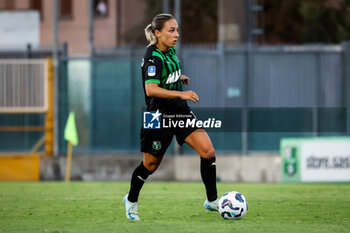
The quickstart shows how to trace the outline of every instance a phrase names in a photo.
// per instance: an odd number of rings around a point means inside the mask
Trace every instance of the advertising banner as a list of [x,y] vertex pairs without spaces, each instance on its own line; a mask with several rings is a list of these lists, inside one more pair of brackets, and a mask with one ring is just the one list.
[[333,138],[315,138],[281,139],[280,150],[282,158],[282,182],[350,182],[350,137],[335,137]]

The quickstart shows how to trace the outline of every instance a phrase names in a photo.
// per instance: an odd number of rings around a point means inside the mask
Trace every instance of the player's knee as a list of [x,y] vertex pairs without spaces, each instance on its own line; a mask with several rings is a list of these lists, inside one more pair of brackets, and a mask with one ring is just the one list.
[[207,158],[211,158],[215,157],[215,151],[213,147],[209,147],[211,148],[206,149],[203,157]]
[[146,164],[145,163],[145,167],[152,173],[155,171],[156,171],[160,164],[160,162],[150,162]]

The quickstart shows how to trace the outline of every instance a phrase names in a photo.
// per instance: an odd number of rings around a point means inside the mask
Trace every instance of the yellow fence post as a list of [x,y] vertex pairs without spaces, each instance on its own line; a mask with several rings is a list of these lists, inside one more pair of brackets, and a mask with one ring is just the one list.
[[53,156],[54,133],[54,81],[53,62],[52,58],[48,58],[47,61],[47,73],[48,97],[47,95],[48,107],[47,112],[45,118],[45,135],[46,133],[45,140],[46,141],[45,148],[45,154],[48,156]]

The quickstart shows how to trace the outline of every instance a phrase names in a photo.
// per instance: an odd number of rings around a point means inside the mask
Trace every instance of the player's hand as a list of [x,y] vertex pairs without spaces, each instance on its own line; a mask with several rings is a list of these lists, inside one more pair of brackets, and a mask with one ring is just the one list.
[[182,84],[187,85],[189,84],[190,78],[184,75],[181,75],[180,79],[182,83]]
[[181,97],[180,98],[184,100],[190,100],[194,102],[195,103],[199,102],[199,98],[197,94],[193,91],[189,90],[191,91],[185,91],[181,93]]

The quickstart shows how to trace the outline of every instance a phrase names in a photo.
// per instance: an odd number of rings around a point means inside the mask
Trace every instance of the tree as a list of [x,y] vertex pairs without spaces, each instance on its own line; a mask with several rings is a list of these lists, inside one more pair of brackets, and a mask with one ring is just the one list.
[[266,44],[287,43],[295,44],[306,43],[340,43],[341,41],[350,39],[350,0],[295,0],[291,1],[265,0],[265,24],[264,29],[265,33],[264,38]]
[[[181,9],[181,23],[180,34],[182,43],[217,43],[217,38],[218,19],[217,14],[217,0],[198,0],[194,1],[188,0],[182,0]],[[145,10],[144,19],[140,24],[130,29],[126,34],[126,40],[130,43],[141,45],[147,44],[143,30],[148,24],[152,22],[154,16],[162,12],[162,0],[147,0],[147,6]],[[174,5],[174,0],[169,0],[170,6],[175,6]],[[174,12],[173,7],[171,7],[169,11]]]
[[218,18],[217,14],[218,12],[218,0],[212,0],[209,1],[205,0],[198,0],[194,1],[188,0],[182,0],[182,12],[181,23],[182,21],[181,30],[182,42],[190,44],[197,43],[217,43],[218,25]]
[[287,43],[300,43],[300,29],[303,25],[303,21],[298,11],[299,5],[302,0],[282,1],[278,0],[263,0],[262,3],[264,7],[263,17],[263,21],[261,21],[265,24],[260,26],[264,29],[264,43],[270,44]]

